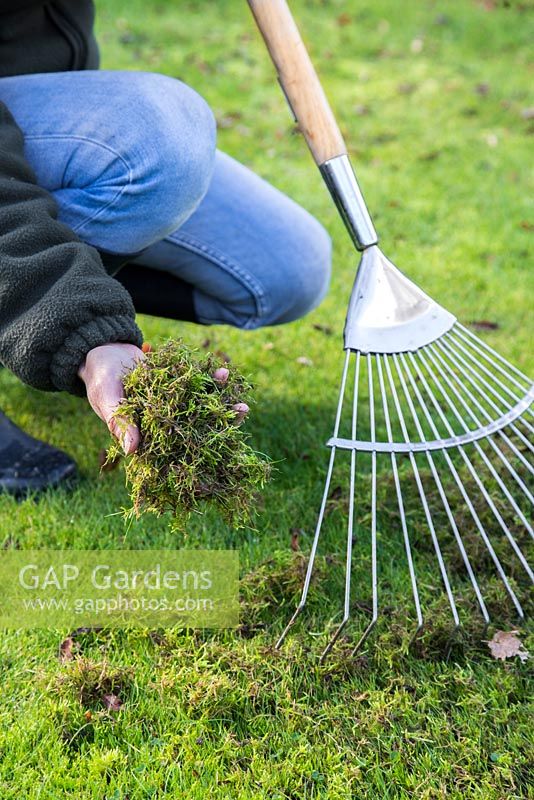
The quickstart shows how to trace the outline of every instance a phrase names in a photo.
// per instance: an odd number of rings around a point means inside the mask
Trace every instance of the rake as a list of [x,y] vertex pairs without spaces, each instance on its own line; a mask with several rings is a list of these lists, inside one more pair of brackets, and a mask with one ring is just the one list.
[[417,622],[415,635],[422,629],[424,620],[408,506],[414,496],[436,557],[455,631],[460,627],[460,616],[443,543],[445,532],[455,543],[485,625],[491,621],[488,606],[464,541],[466,534],[477,536],[520,619],[526,615],[516,588],[491,540],[496,533],[506,541],[509,552],[518,560],[521,572],[534,582],[534,576],[517,537],[517,529],[534,539],[531,512],[534,499],[528,484],[534,474],[532,437],[534,386],[527,377],[472,333],[407,278],[382,253],[340,131],[285,0],[247,0],[277,70],[282,89],[356,248],[362,253],[348,307],[344,333],[345,355],[333,434],[327,444],[330,450],[326,481],[300,602],[277,643],[278,648],[306,605],[327,505],[336,456],[344,451],[349,459],[350,488],[348,502],[343,615],[321,656],[326,656],[348,623],[351,610],[352,551],[356,528],[356,505],[364,502],[357,488],[357,462],[370,463],[370,478],[363,487],[371,492],[365,503],[368,508],[372,599],[371,617],[351,653],[358,653],[379,619],[377,508],[377,482],[390,481],[398,533],[402,539]]

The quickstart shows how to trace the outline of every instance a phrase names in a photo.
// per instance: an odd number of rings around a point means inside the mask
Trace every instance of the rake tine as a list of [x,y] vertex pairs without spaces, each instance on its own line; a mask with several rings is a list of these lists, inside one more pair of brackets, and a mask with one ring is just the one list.
[[[515,386],[519,388],[523,396],[530,387],[522,387],[513,377],[508,375],[499,365],[494,365],[494,370],[492,371],[487,367],[472,353],[470,353],[466,346],[462,341],[458,341],[461,337],[456,338],[454,329],[441,339],[445,341],[452,339],[453,345],[459,349],[475,363],[478,369],[482,370],[487,376],[513,399],[517,401],[522,398],[501,380],[495,372],[496,369],[500,373]],[[472,347],[477,352],[476,348]],[[498,392],[494,391],[495,395]]]
[[[512,364],[508,362],[498,353],[461,324],[457,323],[455,332],[470,346],[495,369],[497,369],[519,388],[523,393],[531,389],[532,383],[529,378]],[[518,421],[525,425],[530,433],[534,433],[534,427],[523,418],[525,417],[520,417]],[[510,373],[513,373],[526,383],[526,386],[519,384]],[[528,409],[524,412],[534,416],[534,410]],[[508,371],[504,371],[497,361],[505,365]]]
[[[479,455],[511,504],[528,531],[530,535],[534,537],[534,530],[519,507],[490,460],[478,442],[474,440],[473,445]],[[433,376],[448,404],[465,431],[469,430],[467,425],[449,396],[435,376],[421,353],[420,357],[426,367]],[[429,349],[429,357],[451,390],[461,402],[464,402],[447,375],[437,362],[433,353]],[[490,439],[487,440],[515,479],[519,481],[521,487],[522,482],[497,446]],[[501,516],[489,496],[485,493],[487,501],[496,517],[505,531],[508,530]],[[472,473],[475,480],[480,481],[475,469]],[[444,416],[445,423],[452,432],[447,420]],[[464,405],[470,413],[469,406]],[[437,355],[440,361],[444,363],[441,358]]]
[[[504,454],[496,444],[491,437],[485,437],[489,444],[513,477],[531,503],[534,503],[534,498],[524,482],[510,463]],[[448,384],[453,392],[477,426],[481,426],[480,421],[452,383],[446,378]],[[457,383],[465,390],[468,397],[472,398],[472,395],[466,387],[461,382],[458,377],[444,359],[436,352],[437,357]],[[429,347],[429,351],[434,352],[434,347],[432,343]],[[465,430],[468,430],[463,419],[461,423],[465,426]],[[488,418],[487,412],[484,412]]]
[[[291,628],[292,628],[303,609],[307,598],[319,539],[326,506],[333,468],[336,448],[332,447],[322,500],[309,559],[302,593],[300,601],[293,614],[275,645],[275,649],[279,649]],[[334,427],[334,436],[338,436],[349,361],[351,351],[347,349],[345,357]]]
[[[473,378],[462,371],[472,386],[480,392],[480,384],[490,391],[503,405],[505,409],[500,409],[486,393],[485,400],[499,415],[508,411],[507,401],[469,364],[457,353],[447,344],[443,343],[452,362],[461,370],[462,369],[458,364],[458,360],[475,377]],[[515,448],[508,438],[506,437],[508,445],[524,463],[527,469],[534,474],[534,470],[519,451]],[[525,438],[524,434],[517,430],[514,424],[510,422],[510,427],[520,438],[524,442],[528,445],[529,449],[533,449],[529,441]],[[491,418],[487,411],[475,400],[473,401],[489,420]],[[512,393],[513,400],[520,401],[523,399]],[[459,348],[465,352],[464,348],[459,345]],[[469,392],[466,387],[466,394]],[[504,434],[500,434],[504,439]]]
[[[478,391],[482,391],[478,379],[491,391],[491,388],[475,371],[461,356],[456,354],[449,346],[438,342],[438,346],[445,352],[450,360],[462,373],[473,387]],[[517,457],[524,465],[528,471],[534,474],[534,469],[527,460],[510,439],[502,430],[498,430],[499,435]],[[492,421],[491,416],[464,383],[463,389],[474,405],[485,417],[488,421]],[[485,393],[485,400],[498,414],[502,414],[504,410],[500,409]],[[460,364],[463,364],[469,372],[475,375],[475,379],[463,370]],[[521,436],[523,435],[518,431],[512,423],[508,426]],[[505,411],[507,410],[506,403],[501,396],[501,400],[505,405]]]
[[[414,454],[410,451],[409,455],[410,461],[423,507],[437,558],[442,578],[451,609],[455,625],[455,630],[460,626],[460,622],[456,605],[452,592],[448,576],[434,526],[427,500],[422,483]],[[394,397],[396,408],[404,438],[406,442],[410,441],[404,418],[397,394],[395,393]],[[411,402],[403,376],[399,369],[398,364],[394,356],[397,372],[405,395],[409,403]]]
[[[482,615],[487,624],[490,620],[489,615],[477,581],[457,525],[444,490],[443,485],[431,453],[427,452],[427,458],[439,493],[469,577],[478,601]],[[435,436],[439,438],[439,434],[412,374],[406,362],[405,356],[401,353],[400,358],[415,395]],[[410,401],[411,411],[421,440],[425,441],[424,435],[414,404]],[[445,448],[442,452],[449,467],[453,466],[449,455]],[[393,357],[397,362],[397,356]]]
[[[351,570],[352,558],[352,548],[354,533],[354,517],[355,483],[356,451],[353,448],[351,452],[349,513],[347,531],[346,560],[345,585],[344,612],[342,620],[332,637],[324,649],[320,657],[320,663],[323,663],[326,657],[331,650],[347,623],[350,615]],[[358,351],[356,355],[356,361],[354,379],[354,386],[351,431],[352,438],[356,439],[360,365],[360,352]]]
[[[406,518],[395,453],[391,453],[391,459],[401,524],[411,583],[417,617],[417,628],[414,634],[414,639],[423,626],[423,620],[418,589],[409,536],[406,522]],[[379,360],[377,360],[377,364],[379,372],[379,377],[383,399],[384,412],[388,439],[389,443],[393,441],[392,431],[387,399]],[[393,381],[387,357],[383,354],[383,359],[387,374],[389,383],[393,396],[396,397],[396,388]]]
[[[491,348],[462,325],[457,324],[454,331],[465,343],[467,347],[471,347],[479,356],[487,361],[492,369],[497,370],[519,389],[524,394],[531,391],[532,383],[529,378],[511,364],[506,361],[503,357]],[[534,427],[522,416],[515,420],[525,426],[529,433],[534,434]],[[529,449],[534,450],[534,448],[528,439],[522,439]],[[514,378],[511,372],[519,376],[526,385],[523,385]],[[534,411],[529,408],[524,411],[532,416],[534,415]],[[507,370],[504,370],[495,359],[505,364]],[[492,358],[488,353],[483,351],[488,351],[496,358]]]
[[[461,324],[457,323],[455,327],[455,332],[494,367],[504,375],[512,382],[523,392],[531,386],[531,380],[513,365],[506,361],[503,357]],[[526,387],[521,385],[513,378],[510,372],[512,372],[519,376],[527,385]],[[506,371],[496,362],[499,361],[506,366]],[[484,350],[488,351],[491,355],[487,355]]]
[[[501,578],[517,609],[523,617],[522,609],[507,579],[499,559],[496,554],[484,528],[459,475],[448,453],[444,451],[446,459],[464,499]],[[493,502],[472,463],[462,446],[458,449],[470,473],[474,479],[504,532],[522,565],[533,582],[534,576],[524,556]],[[449,433],[453,435],[453,431],[426,379],[419,367],[414,356],[410,353],[410,357],[418,376],[447,429]],[[432,370],[426,362],[421,353],[418,354],[428,372],[442,393],[450,404],[448,397]],[[437,434],[436,428],[425,404],[422,404],[433,431]]]
[[[474,379],[467,375],[466,376],[470,382],[476,389],[480,391],[480,384],[491,392],[503,405],[505,409],[501,409],[485,394],[486,402],[499,414],[505,413],[509,408],[505,399],[491,386],[489,382],[483,379],[480,374],[459,355],[453,349],[448,342],[441,343],[442,349],[445,349],[450,359],[458,366],[458,360],[464,365],[475,378]],[[513,423],[510,423],[510,427],[526,445],[529,449],[534,450],[534,448],[522,432],[517,429]],[[474,400],[477,405],[490,420],[491,418],[485,410]],[[534,470],[525,459],[524,463],[533,474]],[[519,401],[522,399],[513,393],[510,393],[514,400]],[[522,454],[514,448],[513,448],[518,457],[522,458]],[[465,352],[464,348],[460,345],[458,347]],[[513,445],[509,444],[510,448]]]
[[[534,498],[524,481],[519,475],[503,452],[497,445],[491,437],[485,437],[489,444],[513,477],[516,482],[530,502],[534,504]],[[440,361],[446,366],[450,374],[463,389],[468,397],[479,410],[491,421],[491,418],[465,385],[462,385],[459,379],[446,362],[440,356]],[[480,420],[465,402],[459,393],[455,391],[456,395],[475,423],[480,426],[481,424]],[[513,444],[503,432],[499,430],[499,434],[505,443],[523,460],[523,457],[516,450]],[[531,469],[529,463],[525,464]],[[527,522],[527,527],[531,528]]]
[[[377,574],[376,519],[377,500],[376,495],[376,478],[377,474],[376,463],[376,451],[373,450],[371,454],[372,473],[371,496],[371,569],[372,591],[372,618],[351,653],[351,657],[354,657],[359,651],[368,637],[375,625],[378,617],[378,597]],[[376,441],[374,394],[372,365],[371,356],[367,353],[367,360],[369,395],[370,433],[372,444]]]

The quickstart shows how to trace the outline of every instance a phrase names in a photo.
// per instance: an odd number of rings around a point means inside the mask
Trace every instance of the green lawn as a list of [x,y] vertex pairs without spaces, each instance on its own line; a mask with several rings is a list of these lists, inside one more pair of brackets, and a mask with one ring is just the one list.
[[[219,121],[219,144],[315,213],[329,229],[335,242],[333,283],[327,300],[308,318],[282,328],[243,333],[229,328],[204,328],[145,318],[140,323],[151,344],[176,336],[228,352],[256,384],[257,401],[247,423],[254,445],[277,461],[277,474],[263,495],[256,530],[233,531],[210,515],[192,519],[186,538],[171,532],[166,520],[146,517],[127,530],[116,512],[127,500],[121,470],[99,475],[99,451],[106,446],[107,432],[82,400],[63,395],[44,395],[22,385],[4,369],[0,374],[1,407],[29,432],[69,451],[80,465],[81,479],[73,492],[54,491],[37,502],[0,498],[3,548],[239,548],[243,578],[241,629],[217,633],[91,632],[80,635],[77,658],[61,664],[57,647],[68,631],[6,632],[0,648],[0,796],[5,800],[192,798],[286,799],[323,798],[472,798],[487,800],[533,797],[528,778],[533,756],[528,663],[492,661],[479,629],[449,648],[435,560],[422,540],[419,573],[428,593],[432,625],[413,651],[408,651],[409,603],[395,517],[384,513],[380,529],[382,605],[388,606],[385,620],[357,659],[349,658],[350,642],[364,628],[369,601],[368,554],[359,550],[353,627],[325,667],[317,665],[317,654],[329,622],[339,620],[346,489],[330,508],[309,615],[278,653],[271,647],[298,599],[304,556],[309,550],[328,459],[324,443],[331,433],[342,360],[342,326],[357,259],[300,136],[296,134],[244,0],[172,2],[168,0],[99,0],[98,24],[104,68],[159,71],[185,80],[206,96]],[[467,323],[485,319],[499,326],[482,334],[486,341],[527,372],[533,369],[529,204],[532,121],[525,109],[533,106],[527,65],[533,26],[525,1],[421,0],[402,4],[393,0],[294,0],[292,5],[339,118],[386,253],[433,296]],[[490,566],[480,560],[499,626],[509,629],[517,624],[507,606],[496,597]],[[117,693],[123,704],[120,711],[105,710],[101,697]],[[292,528],[298,528],[300,552],[291,551]],[[382,481],[382,498],[387,507],[388,484]],[[312,360],[311,367],[296,363],[300,355]]]

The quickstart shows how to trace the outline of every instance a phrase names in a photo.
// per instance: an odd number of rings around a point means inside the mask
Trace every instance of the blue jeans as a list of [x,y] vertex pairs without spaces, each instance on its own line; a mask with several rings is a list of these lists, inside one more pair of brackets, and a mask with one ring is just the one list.
[[193,286],[195,314],[202,323],[225,323],[248,329],[295,320],[316,306],[324,296],[329,284],[331,253],[330,239],[320,224],[300,206],[232,158],[216,150],[215,120],[205,101],[191,87],[166,76],[140,72],[86,71],[17,76],[0,79],[0,99],[7,105],[25,135],[25,155],[35,171],[38,183],[54,195],[58,205],[60,219],[88,244],[113,253],[140,253],[137,263],[173,273]]

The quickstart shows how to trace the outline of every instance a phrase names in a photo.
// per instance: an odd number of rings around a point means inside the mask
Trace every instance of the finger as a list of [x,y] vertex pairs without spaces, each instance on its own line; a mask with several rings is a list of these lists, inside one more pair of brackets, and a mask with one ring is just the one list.
[[125,418],[118,416],[114,416],[107,422],[108,428],[113,436],[120,442],[126,455],[132,454],[138,448],[140,441],[140,434],[139,430],[135,425],[129,424]]
[[213,373],[213,377],[218,383],[223,384],[227,382],[229,375],[229,370],[224,367],[218,367]]
[[132,454],[138,448],[140,441],[140,433],[138,427],[129,424],[122,434],[120,440],[124,451],[126,455]]
[[128,455],[134,452],[138,447],[140,440],[140,433],[138,429],[135,425],[129,424],[127,420],[116,413],[124,396],[124,392],[122,382],[118,380],[113,380],[107,382],[98,395],[98,405],[95,409],[97,413],[107,425],[110,432],[121,442],[124,452]]
[[239,424],[242,422],[249,411],[249,407],[245,402],[240,402],[233,405],[232,408],[236,413],[235,424]]

